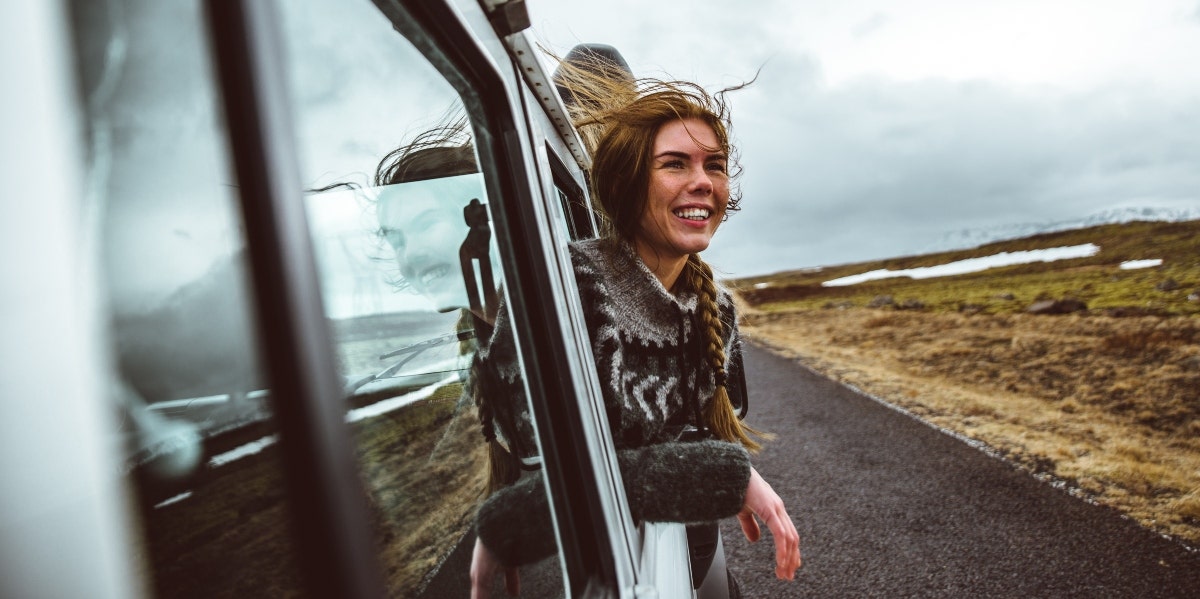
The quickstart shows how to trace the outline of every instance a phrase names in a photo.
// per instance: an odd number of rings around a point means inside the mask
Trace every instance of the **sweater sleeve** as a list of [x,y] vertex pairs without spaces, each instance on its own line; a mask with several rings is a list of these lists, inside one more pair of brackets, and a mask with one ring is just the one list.
[[[735,515],[742,507],[751,469],[748,453],[739,444],[711,440],[698,442],[672,442],[618,451],[618,459],[633,520],[689,523],[714,521]],[[476,519],[476,532],[485,545],[509,568],[548,558],[556,549],[548,502],[540,476],[527,476],[517,483],[494,494],[481,506]]]

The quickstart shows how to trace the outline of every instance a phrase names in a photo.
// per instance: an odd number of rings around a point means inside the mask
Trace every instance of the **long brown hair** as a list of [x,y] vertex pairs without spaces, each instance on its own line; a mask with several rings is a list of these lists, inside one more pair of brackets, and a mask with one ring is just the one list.
[[[591,180],[592,197],[605,221],[605,234],[631,241],[641,234],[640,223],[648,198],[653,147],[658,132],[665,124],[686,119],[699,119],[712,129],[719,147],[710,149],[727,155],[730,195],[723,219],[740,209],[741,191],[735,182],[741,173],[736,147],[731,141],[730,113],[724,94],[744,87],[748,83],[710,94],[701,86],[689,82],[611,77],[613,67],[604,56],[595,55],[562,63],[556,73],[557,84],[569,90],[574,100],[571,106],[573,121],[592,151]],[[764,439],[771,437],[746,425],[735,414],[728,394],[725,365],[727,359],[724,336],[726,324],[719,317],[718,292],[711,267],[696,254],[691,254],[679,282],[698,296],[698,310],[706,346],[706,355],[714,377],[715,391],[703,413],[704,425],[719,439],[738,443],[755,452],[761,446],[753,437]]]

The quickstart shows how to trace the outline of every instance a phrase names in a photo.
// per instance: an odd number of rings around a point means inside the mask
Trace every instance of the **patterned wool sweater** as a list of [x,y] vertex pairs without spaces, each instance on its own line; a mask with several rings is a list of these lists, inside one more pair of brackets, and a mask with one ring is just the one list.
[[[694,424],[715,391],[714,374],[705,353],[705,344],[697,313],[697,294],[668,292],[627,243],[616,239],[597,239],[572,244],[571,255],[606,410],[632,515],[637,521],[708,522],[731,516],[740,511],[750,474],[749,454],[738,444],[717,441],[687,442],[678,440],[686,425]],[[482,541],[507,565],[518,565],[546,557],[555,551],[547,503],[540,476],[526,476],[519,482],[492,495],[480,509],[475,526]],[[486,371],[484,390],[494,405],[498,437],[524,457],[533,453],[533,430],[523,394],[510,330],[501,313],[491,342],[480,351],[480,369]],[[731,374],[740,348],[733,305],[729,293],[721,289],[718,303]]]

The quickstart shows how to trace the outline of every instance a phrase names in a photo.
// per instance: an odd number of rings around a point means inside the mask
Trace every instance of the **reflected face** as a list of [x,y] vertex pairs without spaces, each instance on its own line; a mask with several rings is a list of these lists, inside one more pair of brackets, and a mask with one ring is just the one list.
[[720,149],[716,135],[710,126],[697,118],[670,122],[662,126],[656,135],[653,147],[647,200],[634,241],[643,260],[677,260],[706,249],[724,216],[729,198],[729,185],[726,154]]
[[444,183],[459,176],[445,180],[422,181],[384,187],[379,196],[377,210],[381,233],[395,252],[395,256],[401,275],[413,290],[429,299],[439,312],[466,307],[468,303],[459,261],[459,248],[469,232],[463,217],[463,208],[474,195],[462,196],[462,191]]

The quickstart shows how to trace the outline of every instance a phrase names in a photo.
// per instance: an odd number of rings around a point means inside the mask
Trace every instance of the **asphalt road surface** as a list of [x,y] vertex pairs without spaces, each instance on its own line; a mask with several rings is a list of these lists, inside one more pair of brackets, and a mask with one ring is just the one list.
[[[749,423],[779,436],[755,458],[755,466],[785,501],[800,533],[804,565],[793,582],[774,579],[774,546],[768,533],[758,544],[748,544],[734,519],[722,523],[728,562],[746,598],[984,597],[1007,598],[1200,598],[1200,553],[1146,530],[1112,510],[1086,503],[923,423],[751,344],[746,350],[747,376],[751,398]],[[431,582],[421,597],[465,597],[472,538],[468,534]],[[521,571],[525,597],[561,596],[557,562],[551,560]]]
[[757,544],[748,544],[734,520],[722,524],[728,560],[747,597],[1062,597],[1103,598],[1200,597],[1200,554],[1146,530],[1109,509],[1086,503],[910,417],[762,349],[750,345],[745,358],[751,401],[748,423],[779,435],[755,459],[756,467],[785,501],[800,533],[803,566],[794,582],[777,581],[773,576],[774,551],[769,535]]

